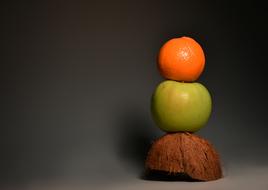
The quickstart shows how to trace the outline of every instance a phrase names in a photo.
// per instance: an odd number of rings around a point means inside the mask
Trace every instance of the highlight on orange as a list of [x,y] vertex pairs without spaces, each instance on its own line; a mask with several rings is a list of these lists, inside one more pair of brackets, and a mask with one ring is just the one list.
[[191,82],[197,80],[204,68],[205,64],[205,56],[202,47],[193,39],[189,37],[181,37],[179,38],[175,38],[168,41],[161,47],[158,58],[158,67],[162,76],[168,79],[179,81]]

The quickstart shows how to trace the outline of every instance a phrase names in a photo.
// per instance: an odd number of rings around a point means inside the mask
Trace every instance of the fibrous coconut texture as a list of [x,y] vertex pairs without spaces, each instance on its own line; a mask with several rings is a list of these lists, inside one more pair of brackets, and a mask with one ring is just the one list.
[[188,176],[193,180],[202,181],[206,181],[215,180],[221,178],[222,176],[221,164],[220,163],[219,156],[216,151],[210,143],[206,140],[196,135],[186,132],[179,132],[177,133],[169,133],[156,140],[152,145],[148,153],[145,165],[147,172],[157,172],[164,173],[168,176],[172,178],[183,175]]

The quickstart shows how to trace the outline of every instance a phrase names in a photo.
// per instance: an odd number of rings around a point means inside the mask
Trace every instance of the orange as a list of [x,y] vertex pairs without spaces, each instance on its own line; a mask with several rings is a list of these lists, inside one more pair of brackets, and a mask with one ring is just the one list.
[[158,67],[162,76],[168,79],[179,81],[191,82],[197,80],[204,68],[205,64],[205,56],[201,46],[193,39],[189,37],[182,37],[178,38],[175,38],[168,41],[162,46],[159,53],[158,62]]

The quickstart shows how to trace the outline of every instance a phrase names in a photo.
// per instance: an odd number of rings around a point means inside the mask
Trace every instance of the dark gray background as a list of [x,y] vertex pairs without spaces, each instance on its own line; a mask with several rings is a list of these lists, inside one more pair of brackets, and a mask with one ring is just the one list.
[[0,101],[0,144],[1,148],[0,165],[0,178],[1,186],[13,186],[24,187],[34,183],[46,184],[52,181],[84,181],[89,185],[98,183],[102,184],[119,183],[132,178],[138,179],[143,170],[143,162],[151,142],[163,134],[154,124],[150,115],[150,98],[156,86],[164,79],[159,75],[156,65],[156,56],[161,45],[170,38],[185,36],[193,37],[202,45],[206,55],[206,68],[198,81],[208,87],[213,99],[213,112],[207,126],[198,133],[212,142],[220,154],[227,176],[246,167],[251,172],[251,168],[268,168],[267,113],[267,87],[266,81],[267,70],[263,69],[267,61],[267,14],[263,5],[258,2],[230,1],[108,1],[95,1],[1,1],[1,12]]

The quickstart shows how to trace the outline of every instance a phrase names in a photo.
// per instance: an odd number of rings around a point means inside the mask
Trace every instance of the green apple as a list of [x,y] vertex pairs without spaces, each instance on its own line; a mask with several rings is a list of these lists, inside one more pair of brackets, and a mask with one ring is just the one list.
[[164,131],[169,132],[177,132],[181,131],[194,132],[198,130],[204,126],[207,122],[211,113],[212,104],[211,97],[208,91],[202,84],[198,83],[186,83],[169,80],[166,80],[158,85],[152,97],[151,105],[151,109],[152,115],[158,127]]

